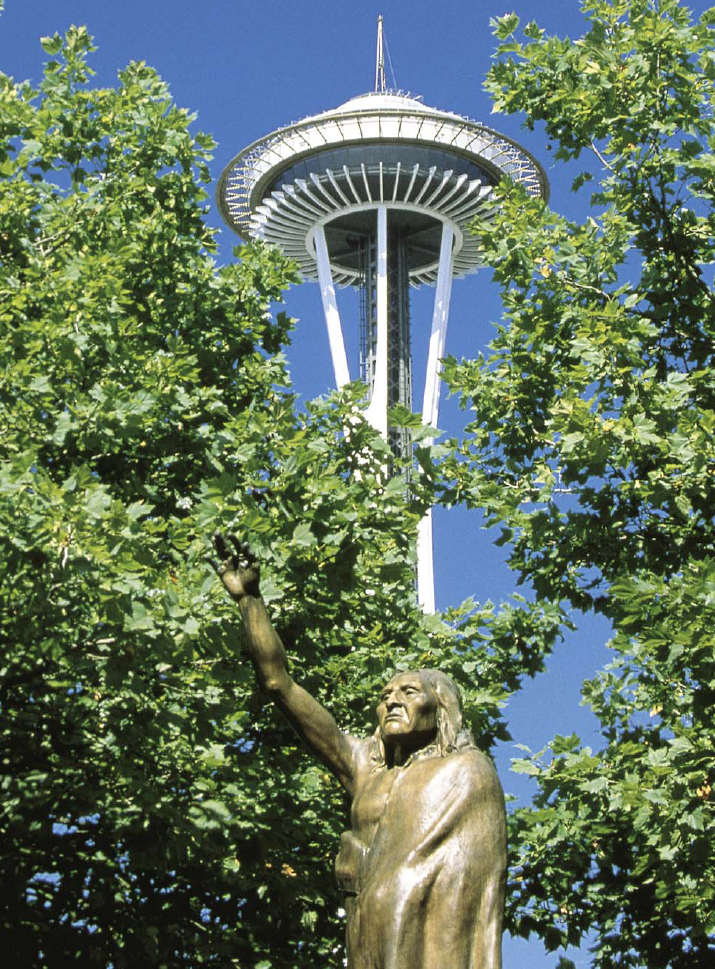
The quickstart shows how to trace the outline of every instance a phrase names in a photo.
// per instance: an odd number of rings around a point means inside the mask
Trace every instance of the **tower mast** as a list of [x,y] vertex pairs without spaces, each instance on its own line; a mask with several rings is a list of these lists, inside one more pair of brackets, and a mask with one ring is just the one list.
[[383,30],[383,17],[379,14],[377,24],[377,42],[376,57],[375,80],[375,93],[384,93],[386,89],[384,59]]

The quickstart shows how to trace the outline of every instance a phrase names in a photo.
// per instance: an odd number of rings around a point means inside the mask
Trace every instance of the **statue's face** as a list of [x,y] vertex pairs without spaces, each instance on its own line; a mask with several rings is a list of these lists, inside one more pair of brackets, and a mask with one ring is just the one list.
[[383,741],[389,744],[420,746],[433,742],[437,732],[438,699],[435,691],[418,673],[406,672],[399,675],[387,684],[381,693],[377,708],[377,717]]

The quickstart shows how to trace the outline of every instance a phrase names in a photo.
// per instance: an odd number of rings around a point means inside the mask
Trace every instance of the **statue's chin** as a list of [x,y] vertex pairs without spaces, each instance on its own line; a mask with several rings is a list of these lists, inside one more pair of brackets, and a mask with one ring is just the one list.
[[381,731],[382,740],[385,745],[393,747],[398,746],[410,750],[418,750],[434,742],[435,738],[435,731],[417,732],[409,729],[406,724],[396,721],[389,721],[382,726]]

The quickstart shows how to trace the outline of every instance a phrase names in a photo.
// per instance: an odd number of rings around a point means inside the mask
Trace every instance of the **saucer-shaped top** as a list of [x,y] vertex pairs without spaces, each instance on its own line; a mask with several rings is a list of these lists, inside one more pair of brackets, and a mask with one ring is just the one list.
[[[478,240],[469,240],[468,225],[479,212],[484,215],[491,188],[503,177],[521,183],[531,195],[548,197],[548,184],[544,172],[530,154],[514,142],[476,121],[424,105],[419,98],[399,92],[373,92],[355,96],[337,107],[279,129],[243,149],[226,167],[217,186],[217,200],[224,219],[243,238],[259,237],[278,244],[297,262],[304,277],[315,278],[316,266],[311,232],[319,223],[353,235],[354,225],[345,223],[345,216],[383,205],[433,221],[451,223],[456,234],[454,272],[456,276],[477,269],[480,263]],[[437,256],[431,244],[423,247],[423,260],[409,267],[411,283],[433,282],[437,273]],[[339,262],[335,267],[338,284],[355,284],[360,273],[349,263]]]

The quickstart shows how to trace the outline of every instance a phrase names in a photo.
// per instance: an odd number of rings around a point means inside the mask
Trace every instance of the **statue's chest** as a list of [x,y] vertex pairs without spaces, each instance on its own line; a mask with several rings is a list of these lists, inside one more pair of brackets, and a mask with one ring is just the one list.
[[369,775],[361,785],[353,802],[351,813],[353,830],[360,833],[364,836],[371,833],[384,815],[387,804],[399,775],[399,770],[388,770]]
[[395,768],[368,775],[361,785],[352,805],[351,818],[353,831],[369,844],[379,824],[387,814],[392,818],[399,817],[404,822],[409,816],[421,814],[424,806],[421,802],[434,800],[429,795],[431,786],[430,782],[442,764],[438,759],[415,763],[405,768]]

